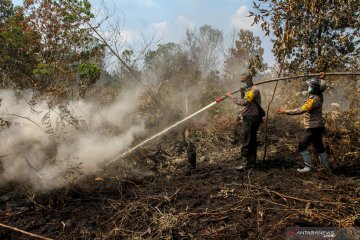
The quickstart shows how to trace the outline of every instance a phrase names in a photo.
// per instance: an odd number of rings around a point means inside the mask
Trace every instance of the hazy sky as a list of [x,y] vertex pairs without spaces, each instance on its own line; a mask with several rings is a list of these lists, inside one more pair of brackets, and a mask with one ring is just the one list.
[[[253,33],[261,38],[265,52],[264,60],[272,66],[274,58],[271,52],[272,44],[269,38],[265,36],[258,25],[251,26],[253,19],[246,17],[248,13],[253,1],[247,0],[102,0],[89,0],[94,9],[99,9],[101,2],[105,2],[109,12],[122,23],[124,31],[125,37],[130,42],[138,39],[141,34],[150,39],[155,34],[156,40],[160,40],[160,43],[171,42],[179,43],[185,35],[186,28],[190,28],[199,27],[206,24],[210,25],[222,31],[226,35],[230,35],[233,30],[245,29],[253,31]],[[23,0],[13,0],[14,4],[19,4]]]

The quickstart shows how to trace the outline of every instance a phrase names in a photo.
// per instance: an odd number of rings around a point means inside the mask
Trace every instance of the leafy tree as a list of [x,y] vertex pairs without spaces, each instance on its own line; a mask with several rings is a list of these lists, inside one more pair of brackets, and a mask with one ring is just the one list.
[[90,63],[82,63],[79,65],[80,85],[80,96],[84,97],[86,92],[86,89],[91,86],[95,84],[98,79],[100,78],[100,74],[101,70],[100,69],[96,64]]
[[1,2],[0,3],[0,75],[1,87],[4,88],[10,87],[19,89],[24,88],[29,88],[34,84],[31,77],[32,71],[36,66],[38,62],[36,55],[40,48],[40,42],[39,33],[28,27],[26,19],[24,16],[21,8],[15,8],[10,1],[6,0]]
[[96,73],[97,79],[91,78],[91,84],[83,84],[84,80],[82,71],[84,66],[94,66],[93,64],[100,65],[104,54],[104,48],[91,34],[89,29],[84,25],[94,17],[90,11],[91,6],[88,0],[28,0],[24,1],[23,7],[18,7],[14,9],[11,3],[7,0],[0,3],[0,8],[3,12],[0,16],[0,52],[1,78],[3,82],[11,76],[14,80],[12,86],[22,88],[32,88],[42,93],[46,92],[56,95],[66,96],[70,89],[77,85],[80,89],[86,86],[91,86],[99,77]]
[[90,53],[90,52],[94,46],[94,38],[91,37],[90,30],[84,27],[84,23],[90,20],[94,17],[90,10],[90,3],[86,0],[72,0],[68,1],[62,0],[34,0],[32,1],[26,1],[24,6],[29,26],[36,30],[40,33],[42,42],[42,49],[40,57],[47,62],[70,62],[77,61],[85,55]]
[[285,62],[290,72],[322,71],[344,69],[350,70],[360,68],[356,61],[359,57],[360,5],[358,0],[305,0],[301,1],[295,0],[259,0],[259,4],[254,3],[255,12],[250,12],[250,16],[254,16],[254,22],[261,22],[262,29],[269,35],[271,31],[274,37],[273,42],[274,42],[273,51],[278,60],[282,59],[285,55]]
[[240,73],[246,72],[250,72],[253,74],[266,70],[267,66],[263,61],[263,56],[264,50],[261,46],[261,41],[259,37],[253,35],[251,31],[241,29],[238,34],[238,38],[236,39],[233,47],[229,51],[229,57],[225,60],[224,73],[226,79],[232,81],[236,81]]
[[[69,1],[61,0],[36,0],[34,1],[27,1],[25,8],[30,11],[28,18],[29,20],[29,25],[38,31],[42,38],[42,49],[39,53],[39,56],[44,63],[56,66],[59,70],[54,81],[48,82],[41,82],[44,88],[57,89],[61,88],[65,91],[73,86],[77,81],[80,62],[88,62],[97,63],[102,56],[102,48],[95,39],[90,35],[90,30],[83,25],[94,17],[90,11],[91,5],[87,0],[73,0]],[[59,77],[58,73],[62,73]]]
[[7,21],[10,16],[14,15],[14,5],[13,5],[11,0],[2,0],[0,3],[0,27]]

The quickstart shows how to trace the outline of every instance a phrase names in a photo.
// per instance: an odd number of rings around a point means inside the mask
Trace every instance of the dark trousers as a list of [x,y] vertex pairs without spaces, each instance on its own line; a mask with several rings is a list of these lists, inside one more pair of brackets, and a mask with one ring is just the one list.
[[301,152],[305,151],[310,144],[313,144],[314,147],[318,154],[319,153],[324,153],[325,151],[325,147],[324,147],[322,139],[325,128],[324,127],[320,127],[318,128],[311,128],[305,129],[305,133],[299,143],[298,147],[298,151]]
[[243,118],[243,123],[242,136],[243,134],[242,140],[241,155],[248,158],[251,155],[256,156],[257,150],[257,132],[260,125],[260,117],[256,116],[246,117],[245,115]]

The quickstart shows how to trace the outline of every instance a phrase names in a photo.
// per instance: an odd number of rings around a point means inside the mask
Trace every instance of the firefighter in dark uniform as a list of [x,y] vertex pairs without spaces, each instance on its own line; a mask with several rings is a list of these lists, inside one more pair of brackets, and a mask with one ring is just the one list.
[[298,145],[298,149],[304,161],[305,167],[296,170],[303,173],[311,171],[314,167],[311,154],[306,148],[312,143],[317,153],[321,163],[328,172],[330,166],[322,139],[323,134],[325,129],[324,125],[324,121],[322,116],[323,96],[322,92],[326,89],[325,88],[318,79],[311,79],[307,81],[309,97],[303,105],[302,107],[290,110],[288,110],[281,108],[277,110],[278,114],[294,115],[305,114],[304,120],[305,132],[303,136]]
[[257,133],[259,126],[262,122],[262,118],[259,114],[259,109],[261,102],[261,97],[259,89],[253,85],[252,74],[243,74],[239,77],[242,84],[242,88],[241,97],[234,97],[229,91],[226,95],[233,100],[234,103],[241,106],[241,114],[243,121],[242,129],[241,150],[240,164],[234,168],[237,170],[241,170],[253,167],[256,163],[257,151]]

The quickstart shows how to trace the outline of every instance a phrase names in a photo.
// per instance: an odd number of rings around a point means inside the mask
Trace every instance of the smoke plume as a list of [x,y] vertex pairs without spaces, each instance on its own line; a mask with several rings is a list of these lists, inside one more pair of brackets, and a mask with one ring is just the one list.
[[3,90],[0,94],[1,101],[0,110],[0,118],[1,122],[0,129],[0,184],[4,184],[10,181],[16,181],[27,182],[33,185],[34,189],[45,190],[64,186],[79,173],[84,174],[94,173],[103,166],[104,162],[117,156],[129,148],[134,140],[135,136],[141,134],[144,130],[143,121],[132,117],[137,104],[137,99],[141,94],[140,90],[120,94],[110,106],[100,106],[92,102],[84,101],[70,102],[66,107],[64,112],[64,107],[57,106],[50,109],[45,101],[39,102],[33,107],[30,103],[32,92],[23,92],[20,96],[16,96],[13,91]]

